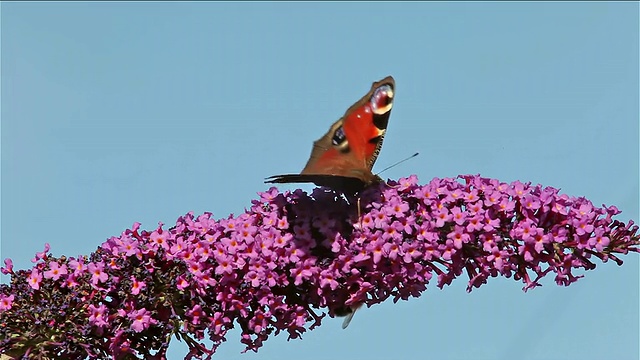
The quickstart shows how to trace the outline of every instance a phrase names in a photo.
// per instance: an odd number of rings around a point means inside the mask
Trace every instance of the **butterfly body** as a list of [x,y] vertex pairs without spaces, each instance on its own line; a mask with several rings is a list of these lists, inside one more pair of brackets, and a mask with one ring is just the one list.
[[357,193],[369,185],[382,181],[378,176],[372,173],[372,168],[381,148],[393,103],[395,83],[393,78],[390,76],[373,83],[368,93],[350,107],[341,118],[334,123],[326,134],[314,142],[310,158],[300,174],[277,175],[267,178],[265,182],[270,183],[301,183],[308,182],[349,193]]

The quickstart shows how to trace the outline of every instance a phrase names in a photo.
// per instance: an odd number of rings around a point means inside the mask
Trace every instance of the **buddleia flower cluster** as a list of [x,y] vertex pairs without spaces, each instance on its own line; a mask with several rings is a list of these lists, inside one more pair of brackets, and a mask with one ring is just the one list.
[[618,255],[639,251],[638,225],[613,219],[621,212],[614,206],[595,206],[589,200],[560,194],[557,189],[519,182],[507,183],[470,174],[457,178],[434,179],[426,185],[419,185],[415,176],[376,185],[353,197],[318,187],[311,195],[299,190],[281,193],[274,187],[260,194],[249,209],[240,215],[215,220],[210,212],[197,216],[190,213],[177,219],[175,226],[143,230],[138,222],[118,236],[111,237],[92,254],[77,257],[53,256],[48,245],[35,256],[32,269],[15,270],[8,258],[1,273],[11,275],[11,284],[0,285],[0,353],[19,358],[164,358],[172,337],[185,341],[191,351],[184,358],[209,358],[234,326],[241,329],[240,341],[250,350],[257,351],[269,337],[285,332],[291,340],[320,325],[325,316],[343,315],[361,306],[420,296],[433,281],[439,289],[466,274],[469,291],[500,275],[521,282],[525,291],[540,285],[540,280],[549,274],[558,285],[567,286],[579,279],[599,261],[623,264]]

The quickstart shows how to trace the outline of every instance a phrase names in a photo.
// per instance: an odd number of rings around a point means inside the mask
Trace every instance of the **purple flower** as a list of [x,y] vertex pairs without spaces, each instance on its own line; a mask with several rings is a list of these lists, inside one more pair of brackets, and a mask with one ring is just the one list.
[[465,202],[469,204],[472,204],[479,200],[478,194],[478,190],[474,189],[469,192],[466,193],[464,197]]
[[236,254],[237,252],[241,252],[245,250],[246,249],[246,245],[244,242],[240,242],[239,239],[235,238],[223,238],[221,239],[221,243],[226,246],[224,252],[230,254]]
[[215,273],[219,275],[225,274],[229,274],[234,270],[233,266],[234,258],[225,254],[221,255],[217,254],[215,257],[217,262],[217,265],[215,269]]
[[[36,332],[49,339],[53,328],[60,341],[35,344],[28,356],[45,358],[122,357],[163,358],[171,335],[187,340],[191,357],[211,356],[236,324],[247,350],[257,350],[269,337],[284,331],[293,339],[321,324],[323,318],[365,305],[420,296],[434,277],[440,289],[462,276],[468,276],[468,292],[499,275],[522,281],[524,291],[540,285],[539,280],[550,273],[561,286],[577,282],[576,269],[592,270],[596,260],[622,262],[618,255],[639,251],[638,226],[613,219],[620,211],[612,206],[595,207],[588,199],[569,197],[552,188],[520,182],[507,183],[468,174],[457,178],[433,179],[429,184],[419,185],[415,176],[372,186],[358,194],[357,207],[354,198],[322,188],[308,194],[300,190],[279,193],[275,187],[261,194],[242,215],[215,220],[210,213],[181,215],[173,227],[143,230],[137,222],[119,236],[109,237],[95,253],[77,258],[53,257],[47,248],[36,255],[34,268],[15,271],[8,259],[2,272],[12,276],[11,285],[0,284],[0,309],[2,316],[0,351],[16,350]],[[41,320],[25,326],[24,313],[38,312]],[[201,344],[205,337],[213,341],[209,347]]]
[[515,207],[515,202],[507,198],[503,198],[501,202],[498,204],[499,210],[503,213],[512,213]]
[[546,245],[551,243],[553,239],[551,235],[549,234],[544,234],[541,232],[537,232],[534,238],[535,243],[534,247],[537,254],[541,253],[544,249]]
[[382,229],[383,232],[381,238],[386,241],[388,240],[391,241],[398,240],[398,241],[402,239],[404,226],[397,220],[390,223],[383,224]]
[[285,217],[281,217],[283,218],[279,218],[276,224],[277,228],[283,230],[288,229],[289,227],[288,219]]
[[223,327],[228,325],[230,322],[230,318],[224,316],[222,312],[217,312],[213,315],[212,324],[212,328],[214,335],[218,335],[225,334],[223,333],[227,330],[223,330]]
[[308,259],[302,262],[298,262],[295,267],[295,268],[290,270],[291,274],[294,278],[294,285],[298,285],[302,284],[305,280],[310,279],[314,274],[314,265],[312,259]]
[[403,254],[403,261],[406,263],[410,263],[415,260],[420,258],[422,254],[422,253],[418,248],[419,245],[415,243],[408,243],[404,242],[402,245],[402,249],[401,253]]
[[398,191],[401,192],[411,188],[413,186],[417,185],[418,181],[418,177],[415,175],[410,175],[409,177],[405,178],[400,178],[399,181],[399,186]]

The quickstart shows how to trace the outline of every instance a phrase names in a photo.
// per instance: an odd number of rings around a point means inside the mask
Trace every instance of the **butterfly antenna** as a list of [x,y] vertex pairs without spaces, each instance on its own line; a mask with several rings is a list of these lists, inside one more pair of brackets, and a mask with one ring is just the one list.
[[385,171],[398,165],[419,155],[419,153],[417,152],[412,155],[391,165],[376,173],[376,175],[378,175]]

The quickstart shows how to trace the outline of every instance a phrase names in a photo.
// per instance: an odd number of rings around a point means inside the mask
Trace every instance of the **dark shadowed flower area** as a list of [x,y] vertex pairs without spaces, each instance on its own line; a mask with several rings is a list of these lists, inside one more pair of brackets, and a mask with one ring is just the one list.
[[[534,288],[545,275],[553,276],[557,284],[567,286],[582,277],[577,272],[594,269],[596,261],[622,263],[617,254],[639,251],[638,225],[613,219],[621,212],[614,206],[595,206],[589,200],[560,194],[557,189],[517,181],[510,184],[473,175],[434,180],[419,186],[415,176],[369,188],[355,199],[319,187],[310,195],[300,190],[282,193],[275,188],[260,194],[247,212],[216,221],[208,212],[196,217],[191,213],[179,218],[173,227],[142,230],[138,223],[118,236],[110,238],[89,256],[53,257],[48,246],[33,259],[33,269],[15,270],[8,258],[1,272],[11,275],[11,285],[0,285],[0,353],[17,356],[76,359],[113,357],[163,358],[172,336],[186,342],[191,350],[184,358],[210,357],[233,326],[239,326],[246,349],[257,351],[269,337],[285,331],[291,340],[320,325],[325,315],[345,314],[345,309],[420,296],[432,279],[440,289],[465,273],[469,291],[486,283],[490,277],[504,276],[522,282],[524,291]],[[204,344],[204,338],[212,340],[212,348]]]

